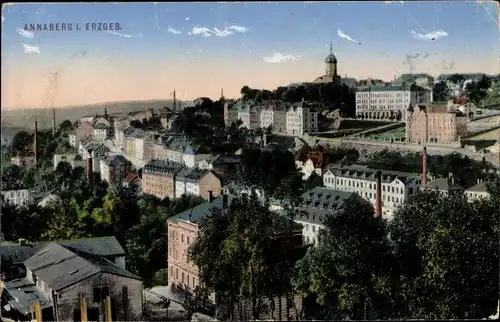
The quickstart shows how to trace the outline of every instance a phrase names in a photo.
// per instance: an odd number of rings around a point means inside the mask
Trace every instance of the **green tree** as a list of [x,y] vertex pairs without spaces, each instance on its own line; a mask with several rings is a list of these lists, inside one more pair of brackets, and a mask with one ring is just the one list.
[[2,174],[7,177],[16,180],[22,180],[23,176],[23,169],[17,165],[15,164],[10,164],[2,168]]
[[73,123],[72,122],[68,120],[64,120],[59,126],[59,130],[63,132],[68,132],[74,129]]
[[337,212],[324,216],[323,220],[324,228],[319,233],[317,246],[309,249],[304,258],[297,262],[292,282],[294,289],[307,297],[313,298],[319,306],[315,309],[324,316],[339,319],[365,319],[376,312],[378,318],[384,318],[392,308],[391,298],[386,286],[390,284],[390,270],[394,263],[389,242],[387,238],[387,230],[385,220],[374,216],[373,206],[359,197],[353,197],[345,202]]
[[450,90],[446,83],[442,81],[435,84],[434,83],[433,90],[433,101],[447,101],[450,97]]
[[485,75],[483,75],[481,79],[479,81],[471,83],[467,85],[467,90],[469,98],[476,106],[480,107],[483,101],[487,95],[490,87],[491,82],[489,78]]
[[487,317],[495,313],[498,302],[499,254],[499,235],[498,212],[499,206],[498,185],[491,199],[487,200],[468,202],[465,197],[448,198],[435,193],[421,193],[415,196],[398,210],[390,227],[391,237],[394,243],[396,254],[401,264],[399,283],[399,292],[397,318],[406,319],[479,319]]
[[61,240],[74,239],[88,236],[89,235],[84,229],[82,223],[78,220],[78,216],[75,208],[71,205],[69,201],[61,200],[52,202],[49,206],[49,208],[53,213],[48,223],[48,226],[42,236],[43,239],[52,241],[57,240]]
[[485,102],[485,106],[494,105],[499,105],[500,103],[500,81],[493,81],[489,90],[488,91],[484,101]]
[[47,223],[50,213],[44,209],[40,208],[33,204],[27,206],[19,207],[9,204],[2,204],[1,212],[2,228],[2,233],[4,240],[11,241],[16,241],[21,238],[23,238],[29,241],[38,241],[47,227]]
[[258,201],[256,197],[252,196],[246,202],[240,203],[232,202],[227,210],[215,210],[206,217],[201,219],[199,235],[191,246],[189,252],[189,257],[199,269],[200,275],[200,282],[206,293],[214,292],[228,307],[221,309],[229,319],[241,319],[232,315],[234,304],[240,298],[250,298],[252,302],[252,311],[253,319],[258,319],[261,311],[259,299],[267,296],[279,289],[286,289],[286,285],[281,285],[283,281],[275,279],[280,276],[289,276],[291,265],[280,265],[279,259],[289,257],[282,255],[288,253],[282,244],[274,242],[273,236],[276,232],[289,230],[288,221],[270,211]]
[[140,129],[142,128],[142,123],[140,121],[136,120],[132,120],[130,123],[130,126],[135,128]]
[[23,151],[31,147],[33,143],[33,135],[25,131],[18,131],[14,136],[11,145],[13,151]]

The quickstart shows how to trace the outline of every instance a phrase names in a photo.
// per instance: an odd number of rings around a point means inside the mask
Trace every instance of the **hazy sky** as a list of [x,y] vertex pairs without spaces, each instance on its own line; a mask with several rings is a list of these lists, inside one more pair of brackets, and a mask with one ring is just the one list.
[[[497,22],[498,11],[494,3],[472,1],[392,2],[372,2],[206,3],[172,3],[82,4],[78,3],[44,4],[18,4],[5,7],[2,14],[2,36],[1,107],[37,107],[79,105],[98,102],[168,98],[175,87],[179,99],[192,99],[202,96],[218,98],[222,87],[226,97],[237,97],[242,86],[271,89],[294,82],[310,81],[324,74],[324,60],[331,42],[338,61],[338,70],[342,77],[392,79],[395,74],[414,72],[425,72],[435,75],[442,73],[467,72],[499,73],[500,40]],[[72,31],[29,31],[30,24],[72,23]],[[86,23],[119,23],[121,31],[86,31]]]

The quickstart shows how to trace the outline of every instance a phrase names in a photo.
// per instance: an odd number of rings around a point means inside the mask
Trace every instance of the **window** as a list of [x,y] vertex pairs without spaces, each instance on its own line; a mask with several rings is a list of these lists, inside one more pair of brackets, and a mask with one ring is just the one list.
[[181,282],[184,283],[185,277],[184,273],[182,273],[182,278]]
[[190,242],[190,238],[191,237],[187,236],[187,243],[189,246]]
[[37,277],[32,271],[31,275],[32,279],[35,284],[37,283]]
[[184,240],[184,236],[185,235],[181,234],[181,241],[183,244]]
[[109,297],[109,287],[105,286],[101,287],[94,287],[93,290],[93,302],[96,303],[101,303],[108,295]]

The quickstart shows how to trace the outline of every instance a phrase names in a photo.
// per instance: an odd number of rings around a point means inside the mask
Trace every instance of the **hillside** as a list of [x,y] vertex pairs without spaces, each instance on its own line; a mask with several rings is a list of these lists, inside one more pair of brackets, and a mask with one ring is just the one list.
[[[166,100],[129,101],[121,102],[110,102],[80,106],[62,107],[56,109],[56,122],[58,124],[65,120],[75,121],[87,115],[96,114],[102,114],[105,107],[109,113],[127,112],[138,111],[152,108],[156,110],[166,106],[172,106],[174,102],[170,99]],[[34,113],[36,113],[38,121],[38,127],[41,129],[47,129],[52,127],[52,109],[3,109],[2,112],[1,122],[2,128],[31,128],[34,120]],[[178,101],[178,104],[183,102]]]

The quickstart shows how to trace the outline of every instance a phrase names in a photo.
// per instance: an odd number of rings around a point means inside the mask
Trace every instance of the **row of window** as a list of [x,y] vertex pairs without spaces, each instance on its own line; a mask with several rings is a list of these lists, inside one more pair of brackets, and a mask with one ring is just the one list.
[[[181,274],[181,278],[180,283],[185,284],[189,287],[195,288],[197,283],[197,279],[193,276],[191,276],[182,272]],[[175,280],[178,281],[179,281],[179,269],[177,268],[175,268]],[[174,275],[174,269],[172,265],[170,268],[170,273],[173,278]]]
[[[376,190],[376,183],[369,183],[354,179],[346,179],[340,178],[324,177],[325,185],[331,185],[335,184],[343,186],[344,185],[348,187],[354,187],[358,188]],[[399,194],[404,194],[404,189],[399,187],[389,186],[382,184],[382,192],[389,192]]]

